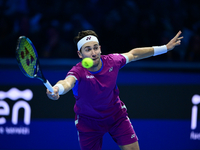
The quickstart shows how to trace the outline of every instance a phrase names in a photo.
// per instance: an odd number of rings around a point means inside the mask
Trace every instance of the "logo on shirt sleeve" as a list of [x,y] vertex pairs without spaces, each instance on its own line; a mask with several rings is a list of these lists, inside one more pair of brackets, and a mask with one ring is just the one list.
[[75,74],[72,72],[68,72],[68,74]]
[[95,77],[92,75],[86,75],[86,78],[90,79]]

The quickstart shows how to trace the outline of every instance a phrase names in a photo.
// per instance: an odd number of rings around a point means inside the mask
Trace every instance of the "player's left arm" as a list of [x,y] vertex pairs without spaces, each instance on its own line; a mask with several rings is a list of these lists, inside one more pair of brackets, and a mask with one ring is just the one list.
[[174,38],[171,39],[166,45],[158,47],[147,47],[139,48],[135,48],[126,53],[121,54],[124,55],[127,59],[128,57],[128,62],[134,61],[146,58],[153,56],[154,56],[165,53],[173,49],[177,46],[181,44],[181,39],[184,37],[180,37],[180,36],[182,32],[180,31],[179,31]]

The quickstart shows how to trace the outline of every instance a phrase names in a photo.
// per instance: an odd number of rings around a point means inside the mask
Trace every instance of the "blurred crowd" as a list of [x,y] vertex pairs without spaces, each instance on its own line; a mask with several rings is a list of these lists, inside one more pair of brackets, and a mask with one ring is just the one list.
[[89,29],[93,30],[98,34],[102,50],[102,54],[116,53],[121,53],[126,52],[133,48],[148,46],[156,46],[166,44],[180,29],[183,33],[184,39],[182,40],[182,44],[174,50],[167,53],[167,54],[149,58],[149,60],[170,61],[189,61],[193,62],[200,61],[200,2],[193,0],[122,0],[66,0],[0,0],[0,45],[1,51],[0,58],[14,58],[18,36],[24,35],[30,38],[34,44],[39,54],[40,58],[78,58],[76,46],[73,41],[73,39],[80,31]]

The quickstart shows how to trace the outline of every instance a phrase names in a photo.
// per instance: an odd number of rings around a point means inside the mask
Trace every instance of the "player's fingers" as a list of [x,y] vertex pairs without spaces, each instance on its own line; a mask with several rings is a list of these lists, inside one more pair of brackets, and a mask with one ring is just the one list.
[[51,93],[47,88],[46,93],[47,95]]
[[179,37],[182,32],[180,30],[176,35],[172,40],[172,41],[176,41],[180,38],[182,39],[183,37]]
[[179,46],[181,44],[181,40],[179,40],[176,42]]
[[177,46],[181,44],[181,40],[179,40],[174,43],[174,47]]
[[59,95],[57,94],[53,94],[52,96],[52,93],[49,93],[47,94],[48,98],[49,98],[53,100],[55,100],[59,99]]
[[51,92],[47,89],[46,93],[49,98],[50,98],[55,94]]
[[179,40],[183,39],[183,35],[182,37],[177,38],[177,40]]
[[60,94],[57,94],[53,96],[54,100],[58,100],[60,96],[58,95]]
[[180,30],[176,35],[175,37],[178,38],[182,32]]
[[172,40],[172,44],[173,42],[176,46],[178,44],[176,43],[181,43],[181,39],[183,39],[183,35],[182,37],[174,38]]
[[177,38],[175,42],[176,45],[180,45],[181,41],[182,38],[183,40],[183,36],[178,38]]
[[59,89],[57,88],[59,87],[53,87],[55,95],[56,94],[58,94]]
[[55,94],[50,97],[54,100],[57,100],[59,97],[59,95],[57,94]]

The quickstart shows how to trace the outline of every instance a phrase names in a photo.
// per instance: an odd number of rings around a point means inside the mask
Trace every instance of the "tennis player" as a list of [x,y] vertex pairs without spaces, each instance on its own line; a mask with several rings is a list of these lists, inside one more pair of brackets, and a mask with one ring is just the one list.
[[118,73],[121,68],[128,63],[145,58],[162,54],[174,49],[174,47],[180,45],[182,37],[180,37],[182,31],[179,31],[175,37],[165,45],[161,46],[138,48],[133,49],[126,53],[120,54],[101,55],[101,46],[100,46],[97,34],[91,30],[81,31],[74,39],[78,50],[78,56],[82,59],[88,57],[94,60],[94,64],[90,69],[83,68],[80,62],[69,71],[65,79],[58,81],[56,85],[54,85],[54,96],[47,88],[47,96],[51,99],[55,100],[59,99],[60,95],[66,94],[70,90],[72,89],[76,102],[74,107],[75,115],[75,124],[77,128],[81,150],[100,150],[102,147],[102,138],[105,133],[108,132],[116,143],[117,143],[122,150],[139,150],[138,138],[128,117],[126,107],[119,97],[119,90],[116,84]]

